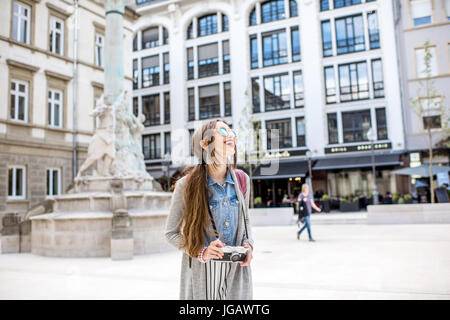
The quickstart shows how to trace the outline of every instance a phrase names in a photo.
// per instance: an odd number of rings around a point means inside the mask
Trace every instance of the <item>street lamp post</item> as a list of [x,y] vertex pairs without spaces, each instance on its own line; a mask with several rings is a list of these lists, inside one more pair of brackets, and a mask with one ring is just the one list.
[[308,149],[306,153],[306,155],[308,162],[309,180],[310,193],[313,194],[312,185],[312,169],[311,160],[312,152]]
[[376,135],[375,131],[371,128],[370,127],[367,133],[367,136],[371,143],[371,158],[372,166],[373,186],[373,205],[378,205],[378,194],[376,180],[376,170],[375,165],[376,167],[375,161],[374,142],[376,139]]
[[169,154],[167,152],[164,156],[162,163],[162,166],[164,174],[167,178],[167,186],[168,192],[170,189],[170,178],[169,174],[170,162],[171,159]]

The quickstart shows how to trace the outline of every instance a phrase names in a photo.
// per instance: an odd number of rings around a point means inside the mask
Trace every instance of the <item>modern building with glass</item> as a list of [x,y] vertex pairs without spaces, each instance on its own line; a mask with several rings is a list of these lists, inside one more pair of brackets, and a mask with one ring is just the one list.
[[[133,74],[134,78],[134,113],[146,116],[143,147],[147,169],[156,178],[168,172],[164,169],[171,159],[169,174],[191,161],[189,139],[199,121],[218,117],[223,118],[239,132],[243,119],[247,119],[247,125],[261,129],[259,150],[262,154],[281,155],[278,173],[265,176],[261,166],[254,168],[252,173],[255,195],[278,204],[285,193],[298,194],[311,166],[313,189],[334,196],[342,196],[371,193],[373,184],[372,167],[372,145],[376,167],[376,181],[380,193],[407,192],[408,183],[390,174],[390,170],[402,166],[405,149],[405,137],[392,1],[344,0],[201,1],[197,0],[173,1],[152,1],[138,0],[135,9],[141,16],[134,26]],[[276,149],[270,139],[270,132],[277,128],[280,136]],[[373,141],[369,140],[368,131],[371,127]],[[240,136],[238,144],[249,138]]]

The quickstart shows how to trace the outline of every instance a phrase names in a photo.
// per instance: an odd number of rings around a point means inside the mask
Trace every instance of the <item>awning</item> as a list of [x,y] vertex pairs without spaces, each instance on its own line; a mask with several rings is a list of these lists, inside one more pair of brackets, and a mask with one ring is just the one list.
[[[392,171],[392,173],[400,175],[415,175],[423,177],[429,177],[429,165],[420,165],[422,166],[404,168],[402,169]],[[447,173],[450,171],[450,167],[448,166],[443,166],[433,165],[432,167],[432,171],[433,175],[435,175],[439,173]]]
[[[357,168],[368,167],[372,167],[372,159],[371,155],[360,155],[356,156],[345,156],[322,159],[317,160],[317,163],[314,165],[313,170],[323,170],[344,169]],[[399,159],[399,154],[383,154],[379,155],[375,155],[375,163],[377,167],[382,166],[391,166],[400,165],[403,163]]]
[[[306,173],[308,170],[308,165],[307,161],[302,161],[296,160],[298,161],[278,161],[278,170],[274,173],[270,174],[266,174],[269,169],[268,169],[271,165],[269,164],[260,164],[257,168],[253,168],[253,174],[252,179],[281,179],[293,177],[305,177]],[[276,164],[272,163],[272,168],[276,168]],[[244,171],[248,171],[248,169]]]

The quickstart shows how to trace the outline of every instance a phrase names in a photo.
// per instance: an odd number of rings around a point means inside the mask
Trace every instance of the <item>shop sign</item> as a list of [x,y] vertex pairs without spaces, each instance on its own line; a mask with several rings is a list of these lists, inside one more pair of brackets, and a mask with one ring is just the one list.
[[[360,151],[371,151],[372,149],[372,145],[370,144],[360,144],[362,145],[345,146],[341,146],[325,148],[325,154],[342,153]],[[391,149],[391,146],[392,147],[390,142],[386,143],[374,143],[374,149],[376,150]]]

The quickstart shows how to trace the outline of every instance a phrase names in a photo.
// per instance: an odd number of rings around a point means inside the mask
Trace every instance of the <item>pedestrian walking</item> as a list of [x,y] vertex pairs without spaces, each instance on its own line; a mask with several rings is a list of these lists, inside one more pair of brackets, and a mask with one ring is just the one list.
[[304,218],[305,223],[303,227],[297,232],[297,239],[300,240],[300,236],[301,234],[305,229],[306,228],[308,232],[309,240],[310,241],[316,241],[312,238],[311,231],[311,227],[310,218],[312,211],[313,207],[316,211],[321,212],[321,209],[315,205],[310,193],[310,189],[308,184],[303,184],[302,188],[302,192],[299,194],[298,199],[299,202],[303,201],[305,206],[306,206],[307,214]]
[[[250,224],[248,220],[250,180],[247,174],[241,170],[236,169],[236,135],[224,120],[215,119],[205,123],[193,133],[192,148],[199,163],[186,169],[187,174],[177,181],[171,201],[169,216],[166,224],[165,235],[169,243],[183,251],[182,259],[180,289],[180,299],[211,300],[227,299],[240,300],[252,299],[252,278],[250,265],[253,249],[253,242]],[[241,262],[220,262],[224,257],[223,249],[227,246],[241,246],[248,250],[245,260]]]

